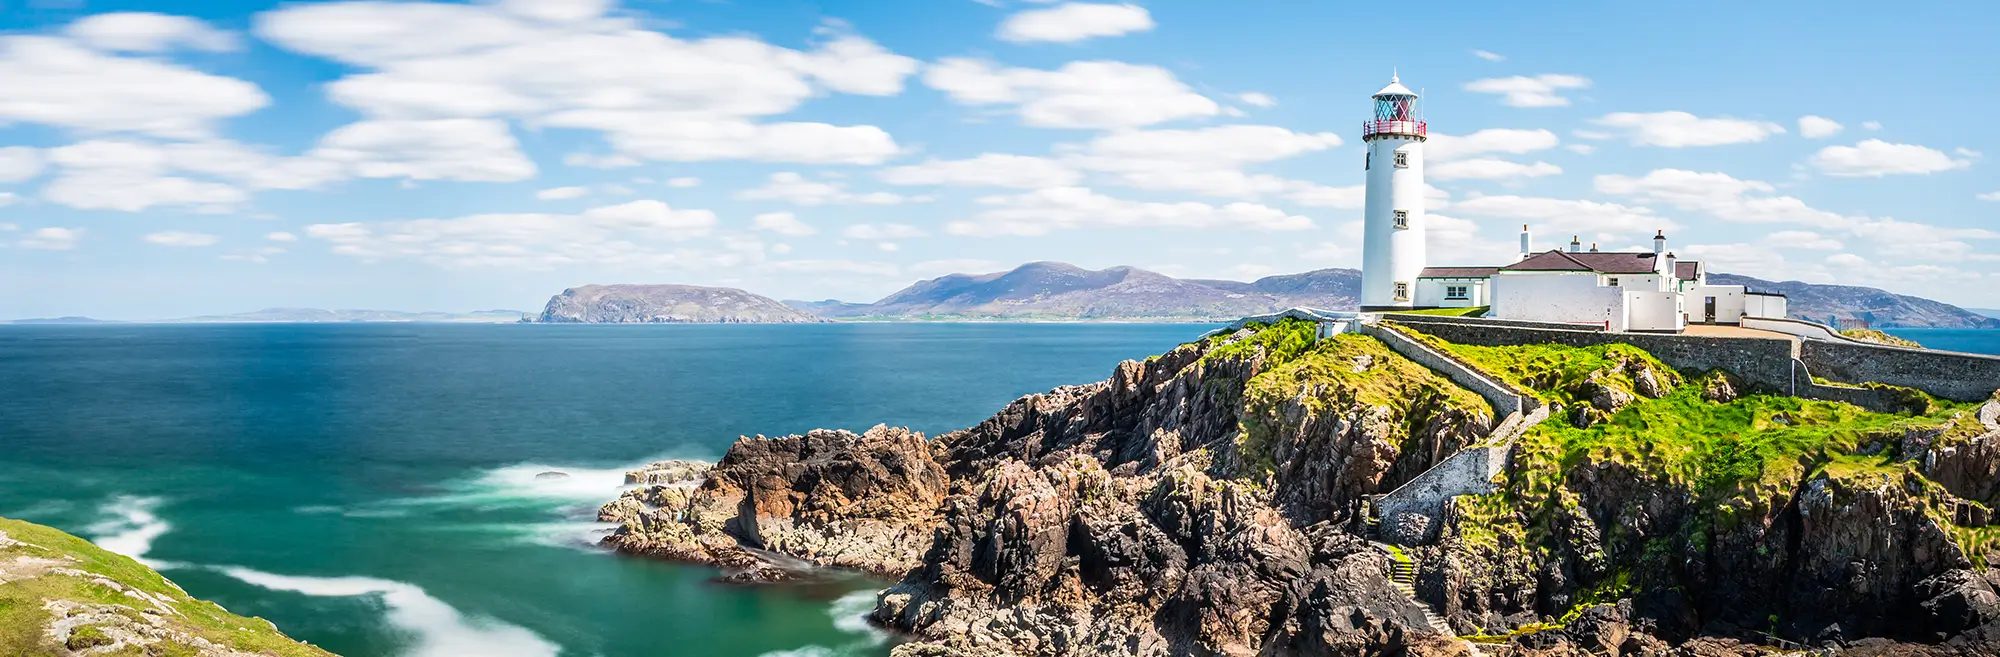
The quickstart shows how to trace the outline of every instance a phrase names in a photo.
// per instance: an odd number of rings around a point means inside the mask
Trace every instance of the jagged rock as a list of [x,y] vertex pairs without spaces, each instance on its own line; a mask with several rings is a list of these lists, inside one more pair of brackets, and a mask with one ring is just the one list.
[[1719,370],[1706,375],[1702,380],[1703,389],[1702,398],[1708,401],[1718,403],[1727,403],[1733,401],[1739,397],[1743,383],[1740,378],[1732,374]]
[[1922,601],[1921,607],[1926,614],[1930,630],[1940,636],[1954,635],[2000,619],[2000,594],[1996,594],[1994,583],[1989,576],[1969,569],[1948,571],[1924,580],[1916,587],[1915,596]]
[[714,464],[705,462],[686,460],[668,460],[649,464],[633,471],[627,472],[624,477],[624,485],[670,485],[688,482],[698,483],[702,479],[714,468]]

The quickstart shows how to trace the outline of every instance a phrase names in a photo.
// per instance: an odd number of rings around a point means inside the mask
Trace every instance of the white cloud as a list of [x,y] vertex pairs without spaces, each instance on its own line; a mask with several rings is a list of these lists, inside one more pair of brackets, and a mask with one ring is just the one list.
[[1834,120],[1813,115],[1807,115],[1798,119],[1798,126],[1801,136],[1811,139],[1818,139],[1832,136],[1842,131],[1844,126]]
[[1945,152],[1918,145],[1890,143],[1875,139],[1867,139],[1854,146],[1827,146],[1808,159],[1809,164],[1824,174],[1839,177],[1879,177],[1889,175],[1926,174],[1968,167],[1976,155],[1961,151],[1962,159],[1955,159]]
[[1505,61],[1506,57],[1499,54],[1484,50],[1475,49],[1471,51],[1474,56],[1487,61],[1498,62]]
[[819,233],[817,229],[797,219],[793,213],[787,212],[773,212],[756,215],[753,219],[753,224],[756,229],[771,232],[790,237],[801,237],[813,235]]
[[1864,128],[1873,131],[1881,130],[1882,125],[1879,121],[1865,121],[1861,124]]
[[248,201],[248,193],[237,186],[169,174],[179,168],[167,149],[136,142],[94,140],[48,150],[49,160],[62,170],[57,178],[42,188],[42,197],[58,204],[80,209],[138,212],[159,206],[185,206],[207,211],[225,210]]
[[522,180],[533,177],[538,169],[520,150],[519,144],[503,121],[479,119],[440,119],[416,121],[402,120],[368,120],[347,125],[330,132],[308,156],[317,160],[336,163],[362,178],[404,178],[414,180],[452,180],[502,182]]
[[579,198],[589,194],[589,189],[579,186],[566,186],[540,190],[535,195],[538,200],[562,200]]
[[[11,205],[18,200],[18,196],[12,192],[0,192],[0,207]],[[3,224],[6,226],[11,226],[11,224]]]
[[2000,191],[1996,191],[1994,192],[1984,193],[1976,195],[1976,198],[1983,200],[2000,202]]
[[1595,151],[1595,147],[1587,144],[1573,144],[1563,147],[1568,150],[1584,155],[1589,155]]
[[32,179],[42,172],[44,164],[40,151],[32,147],[14,146],[12,147],[0,147],[0,183],[13,183]]
[[1057,230],[1084,228],[1161,228],[1251,230],[1300,230],[1312,227],[1312,220],[1263,205],[1241,202],[1218,206],[1195,202],[1166,203],[1133,201],[1105,196],[1084,188],[1061,187],[1041,189],[1018,195],[985,197],[976,201],[990,208],[979,213],[975,219],[951,222],[946,228],[951,234],[977,236],[1038,236]]
[[929,160],[920,164],[895,167],[878,172],[877,177],[885,183],[900,185],[940,185],[1033,188],[1074,185],[1082,178],[1080,173],[1050,158],[1006,154],[986,153],[973,158],[957,160]]
[[930,199],[919,197],[911,197],[885,192],[858,194],[846,191],[844,183],[812,181],[795,172],[780,172],[771,174],[766,184],[760,187],[743,190],[736,194],[736,198],[747,200],[780,200],[803,206],[838,205],[895,205],[907,202],[922,202]]
[[732,159],[820,163],[876,163],[898,151],[892,138],[878,127],[804,123],[759,123],[758,119],[790,112],[811,97],[831,93],[885,96],[898,94],[918,63],[835,26],[822,27],[812,50],[794,50],[735,35],[686,40],[641,28],[636,20],[596,16],[605,9],[604,3],[549,5],[523,2],[500,6],[425,3],[341,2],[292,5],[258,15],[255,33],[280,47],[364,69],[327,85],[330,99],[379,119],[516,118],[538,125],[600,131],[617,153],[574,158],[582,166],[623,165],[618,156],[673,161]]
[[16,244],[21,248],[41,250],[72,250],[88,231],[82,228],[46,227],[31,231]]
[[281,242],[294,242],[299,239],[294,233],[280,231],[269,233],[265,236],[267,240]]
[[1618,112],[1590,121],[1595,124],[1622,130],[1631,144],[1641,146],[1679,147],[1708,146],[1760,142],[1772,135],[1785,132],[1784,128],[1776,123],[1728,118],[1701,118],[1687,112],[1675,111],[1650,113]]
[[1501,153],[1520,154],[1553,148],[1561,142],[1556,134],[1546,129],[1486,129],[1462,136],[1432,133],[1425,147],[1425,154],[1428,159],[1442,160],[1488,153]]
[[670,187],[675,188],[690,188],[700,186],[703,181],[697,177],[675,177],[669,179],[666,184]]
[[1243,103],[1256,107],[1265,108],[1274,107],[1278,102],[1272,97],[1266,94],[1258,92],[1244,92],[1246,93],[1237,94],[1236,98]]
[[1109,37],[1151,30],[1156,26],[1147,10],[1135,4],[1065,3],[1052,8],[1023,11],[1006,18],[996,32],[995,37],[1008,42],[1054,42],[1071,43],[1095,37]]
[[209,134],[215,121],[251,113],[269,104],[270,98],[253,83],[215,75],[157,60],[115,56],[93,51],[61,38],[38,36],[0,36],[0,81],[0,122],[25,122],[93,132],[127,131],[176,138],[195,138]]
[[946,58],[926,68],[923,77],[925,84],[946,93],[956,103],[975,106],[1012,105],[1026,124],[1039,127],[1108,129],[1135,128],[1178,119],[1213,116],[1222,112],[1218,103],[1195,92],[1164,68],[1111,61],[1073,61],[1054,71],[1023,68],[1001,68],[989,62],[964,58]]
[[842,232],[842,236],[850,239],[869,240],[906,239],[927,236],[926,232],[919,228],[905,224],[891,223],[878,225],[874,224],[863,223],[847,226]]
[[120,12],[92,15],[70,24],[64,31],[66,35],[86,45],[100,50],[151,53],[165,52],[179,47],[212,52],[224,52],[241,49],[241,44],[233,33],[217,29],[200,20],[188,17],[144,12]]
[[1302,205],[1320,207],[1329,207],[1343,209],[1360,209],[1364,207],[1366,192],[1365,185],[1357,185],[1342,187],[1328,187],[1316,185],[1306,185],[1292,191],[1286,196],[1291,200]]
[[1698,172],[1675,169],[1658,169],[1640,177],[1601,175],[1594,179],[1595,189],[1602,193],[1632,197],[1645,202],[1665,203],[1680,209],[1704,212],[1716,218],[1734,222],[1793,222],[1824,228],[1840,229],[1854,224],[1858,219],[1810,207],[1801,200],[1791,196],[1764,196],[1775,191],[1775,186],[1762,181],[1738,179],[1720,172]]
[[144,241],[158,245],[176,247],[204,247],[213,245],[221,241],[217,235],[180,231],[164,231],[149,234],[144,236]]
[[586,153],[571,153],[564,156],[563,160],[564,164],[571,166],[602,169],[613,169],[634,167],[642,163],[639,159],[626,155],[619,154],[597,155]]
[[1443,162],[1429,167],[1428,175],[1438,180],[1479,179],[1535,178],[1561,174],[1562,168],[1545,162],[1526,164],[1491,158],[1476,158],[1465,160]]
[[911,264],[905,268],[908,274],[927,278],[956,273],[986,273],[999,270],[1006,265],[997,261],[967,258],[969,259],[945,259],[924,261]]
[[1530,108],[1566,106],[1572,101],[1560,94],[1561,90],[1589,88],[1591,81],[1583,76],[1556,74],[1544,74],[1532,77],[1518,76],[1477,80],[1465,85],[1465,90],[1477,93],[1497,94],[1502,96],[1502,104],[1514,107]]
[[450,219],[426,219],[364,223],[313,224],[306,227],[306,236],[332,244],[332,252],[368,261],[408,259],[443,267],[547,269],[556,266],[590,264],[672,268],[737,266],[761,256],[761,243],[741,242],[737,247],[720,250],[665,247],[670,244],[709,234],[718,222],[714,214],[706,210],[678,210],[656,200],[644,200],[596,208],[577,214],[483,214]]
[[1064,163],[1077,168],[1110,174],[1121,185],[1140,189],[1189,191],[1212,196],[1247,198],[1310,188],[1311,184],[1264,174],[1250,174],[1240,170],[1244,167],[1337,147],[1343,141],[1334,133],[1298,133],[1275,126],[1231,125],[1187,130],[1143,130],[1114,132],[1083,144],[1062,146]]
[[1457,201],[1452,206],[1454,213],[1488,218],[1507,219],[1509,224],[1536,223],[1538,232],[1595,236],[1598,241],[1608,242],[1651,234],[1657,229],[1673,230],[1678,224],[1656,214],[1649,208],[1594,201],[1500,195],[1496,196],[1478,196]]
[[1845,247],[1839,240],[1811,231],[1793,231],[1778,231],[1771,233],[1764,238],[1765,243],[1775,247],[1808,250],[1825,250],[1838,251]]

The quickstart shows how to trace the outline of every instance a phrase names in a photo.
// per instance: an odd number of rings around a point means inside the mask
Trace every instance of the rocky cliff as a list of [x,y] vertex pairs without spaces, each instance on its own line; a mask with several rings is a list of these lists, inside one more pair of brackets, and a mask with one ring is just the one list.
[[[1107,381],[1023,397],[980,425],[930,439],[892,428],[740,440],[719,464],[669,463],[631,475],[637,487],[603,508],[602,519],[620,524],[606,543],[625,552],[717,565],[735,582],[779,580],[826,565],[898,578],[879,595],[874,621],[914,637],[897,655],[1467,655],[1475,641],[1512,644],[1519,654],[1757,654],[1776,637],[1887,654],[1990,654],[2000,637],[2000,578],[1986,568],[2000,461],[2000,406],[1976,411],[1913,394],[1911,414],[1887,415],[1747,391],[1725,372],[1676,372],[1630,346],[1474,348],[1432,342],[1563,409],[1521,437],[1493,493],[1451,499],[1430,537],[1398,550],[1377,543],[1368,503],[1487,436],[1496,423],[1486,402],[1362,335],[1315,340],[1311,325],[1291,321],[1200,341],[1145,361],[1121,363]],[[1409,585],[1391,578],[1413,565]]]
[[156,572],[128,558],[105,551],[81,539],[51,528],[0,518],[0,654],[27,657],[68,657],[84,655],[170,655],[196,657],[333,657],[329,652],[287,638],[266,620],[236,616],[214,604],[192,598]]
[[541,314],[531,321],[539,323],[813,323],[825,321],[817,316],[791,308],[775,300],[737,289],[680,285],[588,285],[566,290],[552,297]]

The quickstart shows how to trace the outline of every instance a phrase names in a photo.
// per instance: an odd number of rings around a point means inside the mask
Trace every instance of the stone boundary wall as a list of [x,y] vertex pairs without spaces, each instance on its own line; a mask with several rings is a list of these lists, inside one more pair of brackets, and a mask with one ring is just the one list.
[[1817,339],[1834,341],[1859,342],[1840,334],[1831,327],[1814,322],[1790,319],[1750,317],[1746,316],[1742,320],[1741,327],[1784,333],[1810,339]]
[[1378,499],[1376,503],[1385,537],[1390,541],[1405,545],[1421,544],[1432,540],[1438,533],[1445,500],[1458,496],[1490,493],[1495,488],[1491,480],[1506,468],[1512,449],[1512,444],[1487,447],[1471,447],[1459,451],[1404,485]]
[[1389,312],[1383,314],[1384,318],[1394,321],[1414,323],[1419,322],[1456,324],[1476,326],[1494,326],[1600,332],[1604,331],[1600,324],[1551,322],[1437,315]]
[[1496,419],[1532,411],[1540,403],[1534,397],[1520,393],[1504,382],[1494,379],[1446,354],[1416,340],[1391,327],[1362,323],[1359,333],[1380,339],[1395,352],[1443,375],[1454,383],[1478,394],[1492,405]]
[[1810,370],[1827,379],[1847,383],[1874,382],[1920,389],[1938,397],[1963,402],[1981,401],[1989,398],[2000,385],[2000,358],[1984,355],[1899,347],[1854,341],[1833,341],[1807,340],[1802,343],[1800,358]]
[[1554,344],[1583,347],[1617,343],[1629,344],[1647,351],[1667,364],[1678,369],[1700,371],[1720,368],[1735,374],[1751,385],[1784,394],[1797,394],[1800,382],[1810,383],[1810,377],[1794,367],[1791,339],[1695,336],[1675,334],[1626,333],[1470,325],[1454,322],[1433,322],[1405,314],[1395,320],[1418,330],[1451,342],[1484,346],[1504,346]]

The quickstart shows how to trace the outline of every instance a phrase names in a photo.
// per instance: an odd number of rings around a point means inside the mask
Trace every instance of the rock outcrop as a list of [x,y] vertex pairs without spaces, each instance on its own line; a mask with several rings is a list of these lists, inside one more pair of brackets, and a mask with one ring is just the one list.
[[530,321],[538,323],[814,323],[826,321],[817,316],[791,308],[775,300],[738,289],[684,285],[587,285],[565,290],[551,298],[542,313]]
[[0,654],[28,657],[77,657],[85,655],[185,655],[193,657],[333,657],[329,652],[287,638],[266,620],[233,615],[215,604],[193,598],[149,567],[52,528],[0,518]]
[[[772,581],[823,565],[897,578],[879,595],[873,621],[914,638],[897,655],[1465,655],[1473,647],[1458,635],[1511,644],[1522,655],[1752,655],[1777,639],[1898,654],[1991,654],[2000,642],[2000,577],[1986,567],[1986,505],[2000,407],[1976,414],[1946,406],[1908,417],[1870,414],[1850,406],[1747,394],[1725,372],[1678,373],[1630,346],[1536,352],[1502,374],[1566,410],[1519,439],[1496,493],[1451,498],[1422,542],[1391,555],[1371,542],[1370,501],[1484,439],[1497,422],[1485,401],[1360,334],[1315,340],[1311,325],[1289,321],[1196,342],[1142,362],[1121,363],[1107,380],[1023,397],[979,425],[930,439],[896,428],[740,440],[718,464],[665,463],[628,477],[637,487],[603,508],[602,519],[621,525],[606,543],[628,553],[717,565],[732,582]],[[1391,580],[1397,560],[1418,565],[1415,581]]]

